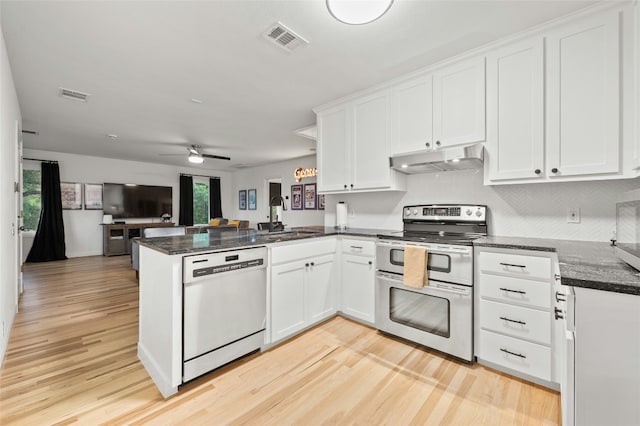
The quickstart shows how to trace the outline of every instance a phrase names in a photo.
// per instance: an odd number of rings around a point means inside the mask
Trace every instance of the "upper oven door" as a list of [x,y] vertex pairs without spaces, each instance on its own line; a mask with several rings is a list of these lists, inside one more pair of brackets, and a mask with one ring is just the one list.
[[428,251],[427,273],[430,279],[464,285],[471,286],[473,281],[473,252],[471,246],[444,245],[416,243],[404,241],[379,240],[377,244],[376,261],[378,270],[399,274],[403,274],[404,266],[404,246],[413,245],[426,247]]

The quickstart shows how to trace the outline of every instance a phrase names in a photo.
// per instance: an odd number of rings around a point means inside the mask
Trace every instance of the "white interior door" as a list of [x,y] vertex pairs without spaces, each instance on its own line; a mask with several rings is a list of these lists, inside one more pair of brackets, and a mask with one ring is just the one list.
[[23,261],[22,250],[22,231],[24,230],[22,212],[22,184],[23,186],[22,177],[22,131],[20,123],[16,119],[15,130],[16,149],[15,158],[16,165],[14,169],[16,174],[14,181],[18,184],[14,191],[14,198],[16,213],[16,225],[13,231],[15,234],[15,252],[16,254],[15,261],[17,285],[16,298],[15,302],[17,308],[19,295],[23,292],[22,265]]

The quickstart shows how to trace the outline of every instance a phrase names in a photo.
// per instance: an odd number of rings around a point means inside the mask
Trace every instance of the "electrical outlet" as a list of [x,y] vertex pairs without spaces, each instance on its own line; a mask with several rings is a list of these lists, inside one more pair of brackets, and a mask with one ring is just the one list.
[[567,223],[580,223],[580,209],[576,207],[571,207],[567,209]]

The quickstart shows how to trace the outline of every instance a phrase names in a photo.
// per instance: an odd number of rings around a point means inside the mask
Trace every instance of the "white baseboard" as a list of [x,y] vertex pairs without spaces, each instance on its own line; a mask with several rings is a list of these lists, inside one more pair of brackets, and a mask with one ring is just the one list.
[[70,258],[83,257],[94,256],[98,256],[103,254],[102,251],[87,251],[85,252],[68,252],[67,251],[66,256]]
[[154,382],[162,395],[165,399],[178,392],[178,386],[171,386],[171,382],[162,371],[141,342],[138,342],[138,357]]

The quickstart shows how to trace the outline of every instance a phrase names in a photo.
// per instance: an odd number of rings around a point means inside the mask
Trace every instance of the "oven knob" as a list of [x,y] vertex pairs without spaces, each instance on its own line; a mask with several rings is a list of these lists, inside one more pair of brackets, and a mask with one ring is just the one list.
[[418,210],[417,209],[413,209],[412,213],[414,214],[412,215],[417,215],[418,214]]
[[411,215],[411,211],[410,209],[406,209],[405,213],[408,217],[409,216]]
[[482,215],[482,214],[481,210],[477,210],[476,212],[476,216],[479,217],[483,216]]
[[466,213],[469,217],[472,213],[472,212],[469,208],[467,211],[466,209]]

